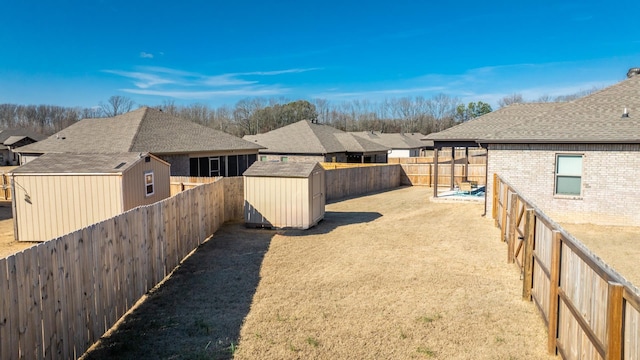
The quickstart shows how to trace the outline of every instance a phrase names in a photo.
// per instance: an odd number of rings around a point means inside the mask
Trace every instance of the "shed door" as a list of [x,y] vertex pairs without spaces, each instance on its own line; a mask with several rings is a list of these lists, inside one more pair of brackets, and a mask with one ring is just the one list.
[[318,221],[323,216],[324,202],[321,172],[317,171],[312,174],[312,189],[313,193],[312,216],[313,222]]

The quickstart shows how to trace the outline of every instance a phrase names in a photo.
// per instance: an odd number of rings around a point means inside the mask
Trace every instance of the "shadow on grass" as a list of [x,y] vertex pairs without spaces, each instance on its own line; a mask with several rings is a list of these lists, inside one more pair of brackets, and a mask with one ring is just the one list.
[[176,270],[163,284],[149,293],[147,299],[126,317],[119,327],[108,336],[104,336],[100,343],[91,351],[85,354],[86,359],[231,359],[238,342],[242,324],[249,311],[260,278],[259,274],[262,262],[276,230],[248,229],[240,222],[224,225],[209,241],[203,244],[186,260]]
[[288,236],[303,236],[317,234],[326,234],[341,226],[371,222],[383,216],[382,214],[377,212],[346,212],[326,211],[323,220],[319,222],[316,226],[306,230],[288,229],[285,234]]

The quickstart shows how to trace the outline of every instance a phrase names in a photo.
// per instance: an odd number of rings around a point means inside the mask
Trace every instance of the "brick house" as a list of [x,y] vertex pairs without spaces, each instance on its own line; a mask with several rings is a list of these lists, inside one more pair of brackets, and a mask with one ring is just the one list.
[[[602,225],[625,225],[640,226],[640,74],[640,69],[631,69],[624,81],[582,98],[565,103],[515,104],[439,133],[429,135],[437,148],[452,146],[475,146],[480,145],[488,150],[487,173],[489,177],[498,174],[557,222],[590,223]],[[486,209],[492,209],[491,199],[488,195],[485,203]],[[487,185],[487,194],[492,194],[492,184],[490,180]]]
[[96,154],[134,152],[148,152],[170,163],[172,176],[240,176],[257,158],[259,145],[234,136],[172,115],[153,108],[143,107],[136,110],[110,118],[84,119],[41,141],[15,149],[21,155],[21,163],[25,163],[45,153],[63,153]]

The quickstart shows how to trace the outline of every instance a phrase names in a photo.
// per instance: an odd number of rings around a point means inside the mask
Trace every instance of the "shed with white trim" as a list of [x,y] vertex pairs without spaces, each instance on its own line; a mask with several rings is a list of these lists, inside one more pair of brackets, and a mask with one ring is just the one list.
[[324,218],[326,197],[325,184],[325,171],[319,163],[291,162],[256,162],[244,172],[244,206],[245,222],[248,227],[286,228],[307,229],[315,225]]

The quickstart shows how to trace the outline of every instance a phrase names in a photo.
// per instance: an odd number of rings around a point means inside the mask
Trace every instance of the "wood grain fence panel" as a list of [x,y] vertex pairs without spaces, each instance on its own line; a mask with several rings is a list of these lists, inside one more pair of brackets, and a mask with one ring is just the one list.
[[127,283],[125,271],[124,242],[126,232],[125,225],[125,216],[119,215],[112,219],[114,226],[114,232],[113,236],[114,246],[114,261],[113,265],[114,279],[114,283],[115,293],[119,295],[116,298],[116,318],[120,318],[125,313],[127,296],[120,296],[126,293],[126,289]]
[[68,264],[71,267],[70,274],[73,292],[67,295],[73,298],[73,311],[71,315],[73,327],[73,338],[75,353],[78,358],[89,345],[87,328],[86,311],[83,295],[86,291],[83,282],[83,274],[86,270],[86,262],[83,255],[86,241],[82,230],[71,233],[68,237],[70,244],[70,249],[69,253],[71,260]]
[[91,226],[90,230],[93,235],[94,242],[93,251],[94,272],[95,310],[95,315],[96,321],[92,327],[95,334],[103,334],[106,330],[105,315],[106,301],[105,303],[106,293],[104,271],[104,259],[103,252],[105,248],[105,242],[101,235],[101,224],[99,223]]
[[9,359],[15,359],[19,358],[19,334],[20,330],[19,325],[19,301],[20,303],[16,262],[16,254],[15,254],[6,258],[7,271],[8,277],[8,291],[6,296],[9,301],[9,306],[12,311],[8,314],[8,319],[9,329],[11,329],[9,336],[10,350],[10,355]]
[[165,215],[164,213],[165,209],[164,202],[154,205],[156,210],[155,215],[155,223],[159,225],[155,236],[157,237],[158,249],[159,252],[157,262],[158,266],[156,270],[156,277],[159,283],[168,273],[165,264],[165,259],[167,255],[167,245],[166,240],[167,232],[166,225],[164,221]]
[[11,301],[12,295],[10,292],[11,290],[9,286],[9,276],[7,270],[7,260],[4,258],[0,258],[0,294],[2,294],[0,297],[0,358],[5,359],[11,359],[12,352],[10,348],[14,345],[11,341],[11,334],[13,333],[11,313],[16,311],[11,306]]
[[139,252],[141,260],[140,273],[140,293],[138,298],[145,294],[152,286],[150,277],[153,272],[151,261],[152,249],[152,239],[149,238],[149,226],[148,207],[140,207],[137,209],[140,222],[141,240],[139,248]]
[[95,342],[103,334],[95,332],[94,324],[97,320],[96,304],[95,267],[93,260],[94,247],[96,246],[96,242],[94,238],[94,226],[90,226],[82,229],[82,233],[84,241],[81,257],[82,259],[79,265],[79,269],[81,269],[83,289],[82,298],[82,305],[85,312],[85,330],[87,334],[87,341],[85,349]]
[[55,297],[57,305],[56,326],[57,339],[55,353],[54,357],[67,359],[73,355],[73,348],[70,337],[69,321],[68,288],[68,276],[66,262],[67,256],[66,251],[67,244],[64,236],[54,240],[56,245],[56,251],[54,259],[54,267]]
[[131,214],[132,218],[132,226],[131,228],[133,240],[132,246],[133,270],[133,279],[134,299],[137,299],[144,294],[143,285],[145,281],[143,274],[143,258],[145,234],[143,230],[143,225],[141,215],[140,208],[136,208]]
[[[632,304],[627,300],[624,309],[624,325],[622,343],[623,341],[623,360],[635,360],[640,359],[640,306],[636,307],[637,305]],[[626,299],[630,294],[625,294]]]

